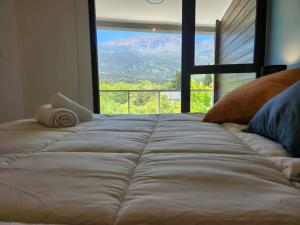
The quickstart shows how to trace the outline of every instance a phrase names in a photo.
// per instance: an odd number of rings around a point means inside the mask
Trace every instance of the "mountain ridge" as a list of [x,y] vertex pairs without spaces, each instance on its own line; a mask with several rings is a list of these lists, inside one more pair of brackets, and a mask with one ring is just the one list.
[[[165,83],[173,77],[176,71],[180,70],[181,66],[181,35],[172,35],[168,36],[152,35],[133,37],[109,41],[98,45],[99,65],[100,81],[119,82],[121,81],[130,83],[142,80],[149,80],[156,83]],[[196,62],[203,64],[211,64],[214,56],[214,45],[213,41],[205,40],[203,41],[195,41],[195,47],[196,51],[195,54]]]

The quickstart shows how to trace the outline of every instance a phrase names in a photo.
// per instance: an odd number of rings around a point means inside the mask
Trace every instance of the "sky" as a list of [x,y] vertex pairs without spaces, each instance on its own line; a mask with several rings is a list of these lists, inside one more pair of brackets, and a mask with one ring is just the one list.
[[[106,30],[97,30],[97,42],[98,44],[102,44],[108,41],[111,41],[121,39],[126,39],[131,37],[152,36],[158,36],[156,35],[163,36],[177,36],[181,34],[162,33],[154,32],[142,32],[126,31]],[[214,39],[214,35],[204,34],[200,35],[196,35],[196,40],[197,42],[213,40]]]

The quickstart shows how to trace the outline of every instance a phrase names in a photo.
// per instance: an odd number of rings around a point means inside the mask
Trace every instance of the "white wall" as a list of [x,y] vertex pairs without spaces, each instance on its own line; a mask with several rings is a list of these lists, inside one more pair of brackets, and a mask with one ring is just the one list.
[[42,1],[38,0],[16,0],[16,9],[21,68],[24,102],[24,109],[25,117],[32,117],[35,111],[40,105],[48,103],[51,96],[57,91],[61,92],[72,99],[92,109],[92,89],[89,42],[88,9],[88,0],[46,0]]
[[17,37],[17,33],[15,15],[15,10],[14,1],[10,0],[1,0],[0,3],[0,123],[3,122],[18,119],[23,117],[22,87],[20,74],[19,67],[19,62]]
[[[1,108],[0,122],[26,117],[27,118],[33,117],[36,110],[40,105],[48,103],[51,97],[55,92],[59,91],[76,101],[91,109],[93,105],[90,51],[88,11],[88,0],[0,0],[0,19],[1,31],[0,40],[3,47],[0,48],[2,53],[1,59],[1,64],[6,63],[4,70],[2,64],[0,69],[1,77],[0,104],[6,106]],[[2,108],[7,110],[2,112]]]
[[292,68],[300,68],[300,40],[299,42],[300,30],[299,24],[300,16],[300,0],[290,0],[286,1],[280,0],[272,0],[268,2],[268,35],[267,52],[266,58],[269,65],[280,64],[285,64]]
[[91,56],[90,45],[90,38],[89,21],[88,4],[88,0],[75,0],[75,7],[76,7],[75,11],[77,38],[77,47],[78,65],[79,81],[80,91],[79,98],[80,96],[79,102],[93,111],[93,101],[92,78]]

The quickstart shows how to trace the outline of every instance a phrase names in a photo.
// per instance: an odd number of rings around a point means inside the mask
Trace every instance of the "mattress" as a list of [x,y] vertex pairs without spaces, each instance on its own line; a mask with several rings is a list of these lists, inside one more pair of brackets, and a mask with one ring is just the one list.
[[288,180],[280,168],[266,155],[254,148],[241,137],[240,129],[231,125],[220,125],[202,122],[202,116],[195,114],[179,114],[175,115],[135,115],[97,116],[92,122],[82,123],[75,128],[57,129],[46,128],[32,120],[23,120],[0,125],[0,220],[4,224],[52,224],[145,225],[159,224],[166,225],[193,225],[197,224],[214,225],[295,224],[300,224],[300,190]]

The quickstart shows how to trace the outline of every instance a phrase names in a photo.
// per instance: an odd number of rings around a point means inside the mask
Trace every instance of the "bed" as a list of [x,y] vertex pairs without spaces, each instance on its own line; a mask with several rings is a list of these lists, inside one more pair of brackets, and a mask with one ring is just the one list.
[[211,225],[263,225],[267,224],[278,225],[300,225],[300,192],[299,185],[288,180],[284,173],[285,166],[277,162],[290,159],[279,145],[258,135],[240,132],[243,126],[235,124],[224,124],[204,123],[200,114],[169,115],[119,115],[111,116],[97,115],[92,122],[82,123],[77,127],[60,129],[48,128],[31,120],[22,120],[0,125],[0,221],[4,224],[62,224],[117,225],[194,225],[198,224]]

